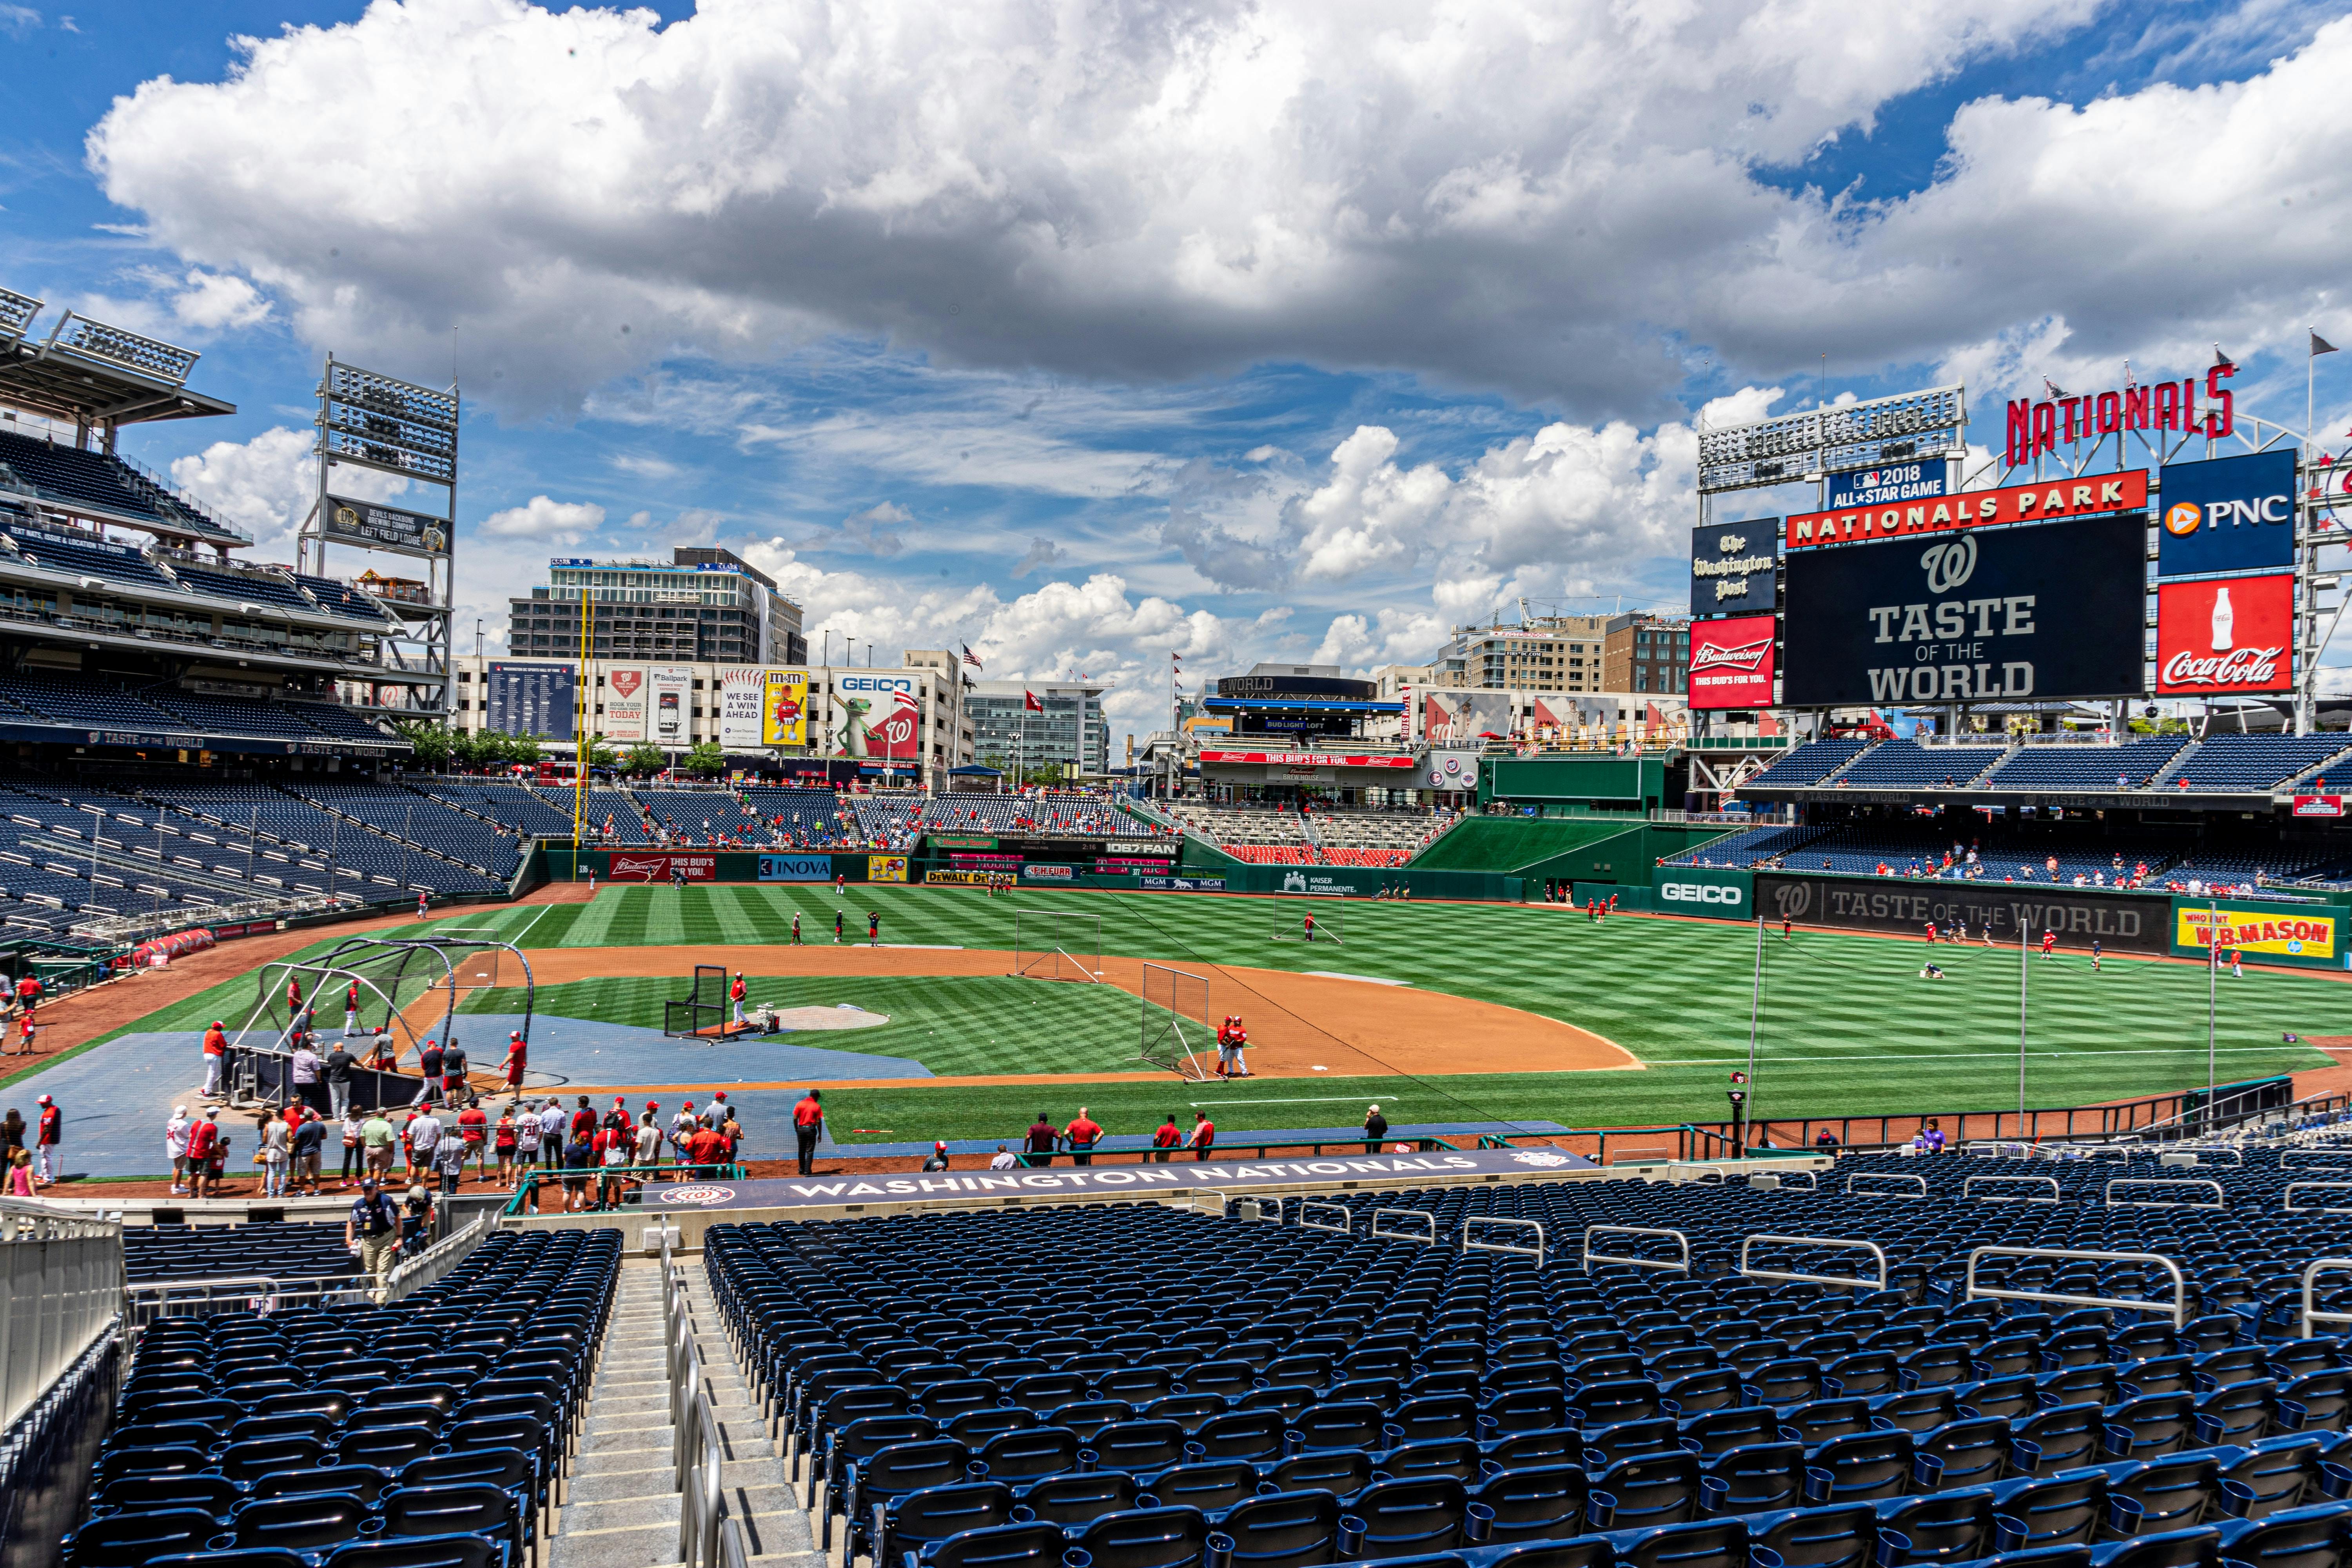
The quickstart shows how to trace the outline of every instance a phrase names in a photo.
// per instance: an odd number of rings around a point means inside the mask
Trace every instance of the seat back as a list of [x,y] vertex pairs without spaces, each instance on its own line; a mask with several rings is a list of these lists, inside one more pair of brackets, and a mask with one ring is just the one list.
[[1218,1525],[1220,1532],[1234,1541],[1233,1562],[1238,1568],[1289,1568],[1332,1560],[1341,1507],[1336,1495],[1319,1490],[1300,1490],[1265,1495],[1244,1500],[1229,1510]]
[[1209,1523],[1200,1510],[1183,1505],[1120,1511],[1094,1521],[1076,1539],[1075,1545],[1091,1557],[1094,1568],[1180,1568],[1201,1559],[1209,1531]]

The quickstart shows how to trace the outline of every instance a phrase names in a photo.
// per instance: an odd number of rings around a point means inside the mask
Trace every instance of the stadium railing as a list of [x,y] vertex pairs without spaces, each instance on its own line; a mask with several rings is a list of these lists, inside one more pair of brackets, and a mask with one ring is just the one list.
[[[1261,1158],[1275,1151],[1306,1151],[1312,1156],[1319,1156],[1327,1151],[1363,1152],[1375,1146],[1411,1142],[1415,1152],[1458,1152],[1457,1147],[1435,1136],[1407,1136],[1391,1133],[1376,1140],[1359,1134],[1344,1138],[1295,1139],[1218,1139],[1211,1145],[1210,1161],[1226,1157]],[[1078,1154],[1106,1161],[1113,1157],[1146,1158],[1163,1152],[1149,1148],[1121,1147],[1114,1150],[1098,1144],[1080,1150],[1061,1145],[1048,1156],[1024,1151],[1013,1152],[1018,1168],[1034,1168],[1032,1159],[1066,1160]],[[1198,1151],[1186,1146],[1165,1150],[1171,1159],[1192,1160]],[[1482,1139],[1477,1147],[1489,1147]]]
[[[674,1182],[687,1167],[676,1163],[657,1166],[588,1167],[573,1170],[533,1170],[522,1173],[522,1181],[500,1210],[501,1218],[540,1215],[539,1190],[544,1184],[572,1179],[588,1184],[605,1178],[618,1178],[624,1182],[623,1208],[630,1207],[630,1198],[641,1194],[645,1186],[657,1177]],[[747,1166],[731,1163],[709,1166],[690,1167],[698,1173],[687,1179],[694,1181],[740,1181],[751,1179]]]

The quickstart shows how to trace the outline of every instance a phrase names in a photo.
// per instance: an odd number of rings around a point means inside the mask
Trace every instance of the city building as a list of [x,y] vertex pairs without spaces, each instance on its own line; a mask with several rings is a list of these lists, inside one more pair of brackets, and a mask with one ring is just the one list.
[[557,558],[550,563],[550,583],[510,600],[509,651],[516,656],[576,657],[580,651],[579,607],[583,593],[592,596],[591,658],[656,658],[714,663],[804,665],[808,658],[800,605],[782,595],[770,577],[722,548],[676,547],[669,562]]
[[[719,745],[733,765],[793,776],[822,774],[829,780],[914,783],[931,789],[949,788],[948,770],[973,761],[972,721],[954,655],[943,650],[908,650],[901,667],[792,667],[715,661],[655,663],[591,660],[587,665],[591,732],[619,750],[649,743],[675,755],[705,743]],[[554,745],[573,742],[580,692],[577,661],[567,658],[496,658],[478,655],[459,660],[454,728],[535,734]]]
[[1018,777],[1041,769],[1060,767],[1075,773],[1101,774],[1111,765],[1110,729],[1100,700],[1108,689],[1101,684],[1056,680],[984,680],[973,682],[964,700],[971,717],[972,754],[980,762]]
[[1607,618],[1601,689],[1635,694],[1678,694],[1685,691],[1689,648],[1689,618],[1637,612]]
[[1400,679],[1400,684],[1467,688],[1591,691],[1602,690],[1603,641],[1612,616],[1579,615],[1540,617],[1509,626],[1457,628],[1430,665],[1427,681]]

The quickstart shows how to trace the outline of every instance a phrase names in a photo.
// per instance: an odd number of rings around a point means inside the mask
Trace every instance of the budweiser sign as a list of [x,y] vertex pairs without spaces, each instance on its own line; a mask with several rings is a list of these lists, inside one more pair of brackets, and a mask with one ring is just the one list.
[[1204,750],[1199,754],[1202,763],[1256,764],[1314,768],[1332,767],[1412,768],[1414,761],[1410,756],[1375,755],[1305,752],[1269,752]]
[[2161,584],[2158,589],[2157,693],[2163,696],[2276,692],[2293,690],[2294,576],[2290,572],[2255,576]]
[[1994,525],[2047,521],[2146,508],[2148,503],[2148,475],[2145,469],[2128,469],[2084,479],[2016,486],[1893,505],[1841,510],[1791,516],[1785,521],[1785,543],[1791,549],[1835,543],[1862,542]]
[[692,882],[709,882],[716,879],[716,855],[643,854],[614,852],[609,857],[608,876],[612,881],[636,880],[654,882],[666,880],[677,874]]
[[1769,708],[1773,700],[1775,616],[1765,615],[1693,623],[1687,683],[1688,703],[1693,709]]

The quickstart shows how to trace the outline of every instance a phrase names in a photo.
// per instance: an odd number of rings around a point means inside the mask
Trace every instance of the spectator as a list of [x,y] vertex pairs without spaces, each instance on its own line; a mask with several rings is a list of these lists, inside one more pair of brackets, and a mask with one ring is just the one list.
[[342,1113],[341,1130],[343,1155],[339,1191],[350,1191],[355,1177],[363,1179],[366,1173],[364,1145],[366,1116],[353,1108],[346,1107]]
[[434,1146],[434,1161],[438,1172],[441,1194],[453,1196],[457,1191],[470,1150],[479,1146],[470,1142],[461,1131],[446,1131]]
[[657,1172],[660,1166],[663,1135],[657,1121],[658,1104],[648,1100],[633,1132],[632,1163],[651,1173]]
[[1073,1164],[1078,1166],[1091,1166],[1093,1151],[1103,1136],[1103,1129],[1090,1119],[1087,1107],[1081,1105],[1076,1117],[1064,1131],[1073,1156]]
[[635,1146],[634,1132],[625,1123],[621,1127],[602,1126],[593,1136],[593,1144],[597,1163],[602,1172],[599,1181],[597,1208],[605,1212],[621,1207],[624,1182],[619,1173],[629,1163]]
[[369,1112],[362,1126],[361,1136],[364,1173],[375,1176],[380,1185],[388,1183],[397,1139],[397,1132],[382,1108]]
[[31,1160],[24,1149],[16,1149],[10,1153],[5,1191],[10,1197],[30,1198],[36,1195]]
[[348,1120],[352,1071],[359,1065],[358,1059],[348,1048],[346,1044],[339,1040],[324,1059],[324,1075],[330,1096],[331,1113],[336,1120]]
[[313,1047],[308,1035],[298,1035],[291,1053],[290,1081],[293,1100],[314,1110],[321,1108],[320,1081],[322,1060]]
[[558,1100],[551,1096],[544,1101],[540,1112],[541,1131],[540,1146],[541,1169],[561,1172],[564,1166],[566,1116]]
[[193,1193],[199,1199],[214,1195],[219,1165],[215,1163],[215,1152],[222,1142],[217,1122],[218,1107],[207,1107],[203,1120],[193,1123],[188,1134],[187,1155]]
[[586,1212],[590,1198],[588,1188],[592,1179],[596,1157],[591,1142],[594,1136],[593,1131],[585,1137],[568,1140],[564,1149],[565,1173],[565,1212]]
[[520,1185],[523,1175],[540,1162],[544,1131],[540,1110],[527,1104],[509,1107],[516,1131],[515,1184]]
[[257,1159],[263,1170],[265,1197],[283,1197],[290,1150],[290,1141],[287,1125],[276,1107],[264,1109],[258,1121]]
[[1196,1161],[1205,1162],[1211,1158],[1215,1129],[1205,1112],[1197,1110],[1195,1125],[1186,1136],[1186,1145],[1196,1150]]
[[315,1116],[304,1120],[292,1132],[289,1186],[306,1184],[308,1195],[320,1196],[322,1157],[326,1133],[326,1121]]
[[927,1173],[942,1172],[950,1169],[947,1144],[943,1142],[935,1142],[932,1150],[919,1167],[920,1171]]
[[812,1088],[795,1106],[793,1115],[797,1153],[798,1173],[804,1175],[813,1174],[814,1157],[823,1131],[824,1113],[819,1091]]
[[176,1105],[165,1129],[166,1154],[171,1163],[173,1176],[171,1195],[184,1195],[188,1189],[188,1142],[192,1125],[184,1105]]
[[1836,1134],[1824,1127],[1816,1136],[1815,1142],[1817,1147],[1827,1149],[1839,1146],[1840,1141]]
[[1151,1159],[1153,1163],[1165,1163],[1169,1162],[1174,1150],[1181,1144],[1182,1135],[1177,1124],[1177,1113],[1171,1110],[1153,1136]]
[[1047,1168],[1052,1166],[1057,1134],[1046,1112],[1041,1110],[1035,1121],[1028,1129],[1025,1137],[1026,1163],[1033,1168]]
[[502,1110],[499,1121],[492,1131],[491,1140],[497,1161],[497,1181],[501,1187],[511,1192],[515,1184],[515,1169],[519,1137],[514,1107],[510,1104]]
[[716,1180],[721,1173],[727,1139],[706,1122],[698,1127],[689,1140],[688,1155],[694,1168],[691,1173],[696,1180]]
[[400,1214],[373,1174],[362,1177],[360,1197],[353,1203],[346,1225],[346,1244],[361,1259],[361,1272],[374,1281],[374,1297],[381,1304],[390,1264],[399,1243]]
[[444,1062],[444,1053],[436,1039],[428,1038],[419,1050],[418,1068],[422,1081],[418,1092],[410,1103],[418,1106],[427,1106],[437,1102],[441,1089]]
[[1389,1133],[1389,1123],[1376,1102],[1370,1107],[1363,1125],[1367,1153],[1378,1152],[1381,1142]]
[[421,1177],[429,1176],[435,1168],[437,1149],[444,1137],[444,1126],[432,1111],[423,1110],[413,1115],[403,1130],[408,1147],[408,1170],[413,1183]]
[[407,1189],[402,1211],[402,1250],[411,1254],[421,1252],[429,1242],[434,1210],[432,1199],[427,1188],[423,1184],[412,1184]]
[[463,1142],[464,1153],[471,1155],[476,1165],[478,1180],[487,1173],[488,1121],[487,1114],[478,1103],[470,1103],[457,1117],[457,1131]]
[[1001,1142],[988,1166],[991,1171],[1015,1169],[1019,1164],[1019,1158],[1013,1153],[1005,1143]]

